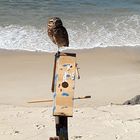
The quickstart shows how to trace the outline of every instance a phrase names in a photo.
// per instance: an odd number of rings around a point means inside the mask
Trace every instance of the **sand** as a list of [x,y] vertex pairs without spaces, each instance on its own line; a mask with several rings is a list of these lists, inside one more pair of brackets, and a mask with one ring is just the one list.
[[[69,139],[72,140],[118,140],[139,140],[140,136],[140,117],[139,119],[140,113],[140,106],[136,105],[137,106],[113,106],[107,105],[109,106],[102,106],[95,108],[91,108],[86,107],[82,108],[74,108],[74,117],[69,119]],[[8,105],[0,105],[0,139],[3,140],[49,140],[50,135],[55,137],[54,118],[51,114],[53,110],[49,107],[23,107]]]
[[[82,100],[76,100],[74,103],[74,117],[69,119],[69,135],[70,139],[79,139],[83,140],[87,139],[104,140],[113,140],[117,139],[126,140],[139,140],[140,134],[138,133],[140,130],[139,120],[140,112],[140,106],[111,106],[110,103],[122,103],[140,93],[140,48],[95,48],[97,49],[86,50],[82,51],[82,50],[77,51],[77,62],[79,63],[81,79],[76,81],[75,97],[80,96],[91,95],[92,99]],[[52,115],[52,103],[29,104],[26,102],[37,99],[52,99],[51,87],[53,66],[54,54],[38,52],[31,52],[9,51],[1,50],[0,53],[0,112],[0,139],[5,140],[36,140],[40,139],[43,140],[47,139],[51,136],[55,136],[54,119]]]

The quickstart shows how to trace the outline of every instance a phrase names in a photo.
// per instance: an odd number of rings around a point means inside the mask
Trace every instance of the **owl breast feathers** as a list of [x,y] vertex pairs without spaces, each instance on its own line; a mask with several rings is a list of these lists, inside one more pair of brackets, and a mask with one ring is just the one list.
[[48,35],[53,42],[54,43],[60,48],[61,47],[67,47],[69,46],[69,42],[67,30],[63,26],[61,19],[57,17],[54,17],[50,19],[48,23]]

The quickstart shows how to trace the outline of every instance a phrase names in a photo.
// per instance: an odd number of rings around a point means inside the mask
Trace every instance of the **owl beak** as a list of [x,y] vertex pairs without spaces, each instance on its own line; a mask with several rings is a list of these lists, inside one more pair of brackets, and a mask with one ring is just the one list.
[[52,25],[50,24],[48,24],[49,29]]

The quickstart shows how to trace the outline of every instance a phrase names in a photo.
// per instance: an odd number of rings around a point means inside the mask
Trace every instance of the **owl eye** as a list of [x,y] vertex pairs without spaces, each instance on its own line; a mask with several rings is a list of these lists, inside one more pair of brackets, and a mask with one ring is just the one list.
[[49,21],[49,23],[53,23],[53,21]]

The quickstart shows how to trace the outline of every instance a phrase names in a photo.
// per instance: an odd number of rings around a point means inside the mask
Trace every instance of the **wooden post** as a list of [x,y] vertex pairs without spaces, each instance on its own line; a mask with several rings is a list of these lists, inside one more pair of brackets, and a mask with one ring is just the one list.
[[56,67],[57,55],[58,57],[59,52],[55,54],[54,66],[53,71],[53,77],[52,84],[52,88],[51,89],[53,93],[55,89],[55,84],[54,86],[55,82],[55,79]]
[[59,136],[59,140],[68,140],[68,118],[64,116],[57,116],[55,117],[56,129],[56,135]]
[[72,117],[73,115],[73,103],[74,95],[75,83],[76,65],[76,54],[72,53],[62,53],[58,52],[57,54],[56,52],[55,58],[53,74],[52,89],[53,94],[54,92],[54,98],[53,115],[55,116],[56,130],[56,134],[59,138],[59,140],[68,140],[68,117]]
[[49,140],[59,140],[59,137],[50,137]]
[[59,137],[50,137],[49,140],[59,140]]
[[55,68],[53,76],[52,90],[54,94],[54,100],[53,115],[56,116],[63,116],[72,117],[73,115],[73,105],[74,91],[75,87],[76,69],[76,54],[70,53],[57,53],[55,56]]

